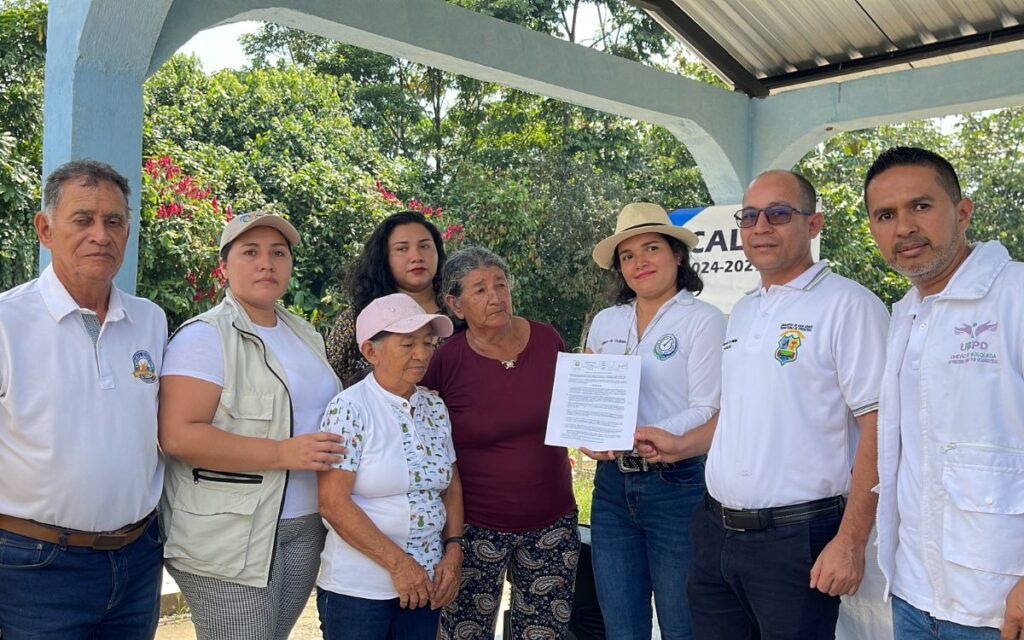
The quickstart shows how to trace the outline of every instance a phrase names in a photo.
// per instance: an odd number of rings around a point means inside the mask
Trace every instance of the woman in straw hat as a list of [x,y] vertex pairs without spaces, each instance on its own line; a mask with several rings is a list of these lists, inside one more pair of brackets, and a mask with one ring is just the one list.
[[597,244],[592,255],[599,266],[616,272],[620,287],[614,305],[601,311],[594,319],[587,340],[587,353],[635,355],[641,359],[641,383],[637,416],[639,452],[644,450],[642,435],[645,429],[656,428],[685,437],[689,456],[677,463],[649,462],[636,452],[584,452],[598,460],[592,507],[592,536],[594,571],[598,596],[609,639],[651,637],[651,599],[653,591],[661,635],[666,640],[693,638],[686,596],[687,571],[690,561],[689,519],[704,493],[704,459],[709,448],[719,405],[721,348],[725,330],[725,317],[713,306],[694,299],[704,286],[689,259],[698,239],[690,230],[672,225],[664,209],[651,203],[635,203],[625,206],[618,216],[615,233]]
[[313,588],[326,531],[318,513],[316,471],[326,471],[344,450],[338,436],[317,431],[325,406],[342,387],[326,359],[324,341],[310,324],[276,304],[288,287],[292,266],[292,248],[301,240],[293,225],[278,215],[256,212],[236,216],[225,226],[220,243],[221,262],[229,283],[222,303],[185,323],[172,338],[166,352],[160,385],[159,442],[168,459],[161,513],[167,567],[189,604],[198,639],[286,640]]
[[461,536],[463,525],[461,490],[452,444],[449,417],[443,400],[417,386],[426,372],[437,339],[452,335],[452,322],[443,315],[426,313],[414,299],[401,292],[373,300],[357,317],[355,330],[361,353],[373,367],[372,373],[334,398],[327,408],[320,430],[341,435],[349,447],[339,462],[319,477],[321,512],[330,526],[318,586],[317,605],[325,639],[389,640],[435,640],[441,608],[450,603],[458,592],[462,559]]

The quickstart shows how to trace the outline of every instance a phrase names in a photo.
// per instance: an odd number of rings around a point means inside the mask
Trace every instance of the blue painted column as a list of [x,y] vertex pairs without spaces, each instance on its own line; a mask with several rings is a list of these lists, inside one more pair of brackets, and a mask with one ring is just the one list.
[[[115,280],[118,287],[133,294],[136,290],[142,145],[143,105],[142,89],[154,45],[172,0],[51,0],[49,6],[46,69],[44,96],[43,177],[65,161],[88,157],[107,162],[128,178],[132,192],[128,202],[132,212],[131,232],[122,266]],[[49,251],[41,247],[40,270],[50,263]]]

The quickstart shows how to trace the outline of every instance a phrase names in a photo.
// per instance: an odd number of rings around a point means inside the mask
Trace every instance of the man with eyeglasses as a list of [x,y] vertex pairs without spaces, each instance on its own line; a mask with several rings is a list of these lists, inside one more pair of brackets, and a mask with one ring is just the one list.
[[[707,461],[707,496],[692,519],[693,558],[687,587],[697,640],[764,638],[834,639],[840,595],[855,593],[864,574],[864,553],[875,511],[875,421],[888,316],[882,303],[864,287],[831,272],[826,261],[813,262],[810,243],[823,227],[813,186],[803,177],[787,171],[769,171],[758,176],[745,191],[742,208],[736,215],[746,257],[760,273],[762,283],[734,306],[723,346],[723,386],[719,419]],[[672,441],[650,434],[654,452],[665,460],[671,460]]]
[[902,640],[1016,640],[1024,627],[1024,325],[1021,321],[1024,269],[997,240],[969,244],[966,235],[975,206],[963,196],[955,170],[945,158],[921,148],[896,147],[881,153],[867,173],[864,188],[870,230],[887,262],[914,285],[894,307],[879,409],[879,449],[880,492],[878,514],[879,563],[887,579],[886,597],[891,595],[895,636]]

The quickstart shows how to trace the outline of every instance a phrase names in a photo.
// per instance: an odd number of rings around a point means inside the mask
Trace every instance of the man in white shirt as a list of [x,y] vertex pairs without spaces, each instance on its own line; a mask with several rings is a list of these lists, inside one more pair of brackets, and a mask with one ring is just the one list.
[[[694,552],[687,586],[697,640],[734,640],[738,638],[834,638],[840,595],[855,593],[864,573],[864,550],[873,522],[875,507],[875,418],[887,315],[879,299],[858,284],[832,273],[826,262],[813,262],[810,243],[823,226],[813,186],[801,176],[787,171],[768,171],[750,184],[737,217],[745,254],[761,275],[761,285],[734,306],[723,346],[723,385],[720,415],[706,466],[708,493],[691,524]],[[657,449],[670,444],[653,441]]]
[[129,230],[128,181],[107,164],[83,159],[59,167],[48,177],[44,191],[44,210],[35,215],[35,226],[40,242],[52,252],[52,262],[38,278],[0,294],[0,635],[6,640],[152,638],[157,624],[163,547],[154,513],[161,491],[163,470],[157,450],[157,381],[167,336],[166,317],[152,302],[122,293],[112,283],[122,261]]
[[909,278],[914,287],[894,306],[879,411],[879,562],[887,581],[886,596],[891,595],[896,639],[1014,640],[1024,628],[1024,356],[1024,264],[1013,262],[999,241],[969,244],[965,235],[975,205],[962,195],[957,175],[948,161],[936,154],[919,148],[897,147],[882,153],[869,170],[864,184],[870,228],[882,254],[893,269]]

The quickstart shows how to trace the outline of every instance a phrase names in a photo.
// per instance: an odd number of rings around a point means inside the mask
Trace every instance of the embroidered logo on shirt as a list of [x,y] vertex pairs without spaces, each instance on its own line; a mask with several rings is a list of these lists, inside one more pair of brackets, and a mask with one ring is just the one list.
[[665,334],[654,344],[654,354],[656,358],[663,361],[674,355],[678,349],[678,341],[675,335],[671,334]]
[[799,329],[792,328],[786,330],[781,333],[778,343],[778,347],[775,352],[774,357],[782,366],[789,363],[794,362],[798,359],[798,352],[806,335]]
[[147,383],[155,383],[157,379],[154,362],[150,354],[145,350],[139,350],[132,356],[133,366],[133,377],[141,380]]
[[978,337],[984,333],[989,331],[993,331],[998,327],[998,323],[992,322],[985,322],[980,324],[976,323],[972,325],[965,324],[954,328],[954,335],[958,335],[963,334],[967,335],[973,339]]
[[970,338],[960,344],[960,350],[949,357],[948,364],[965,364],[971,362],[986,364],[998,364],[998,358],[995,352],[990,350],[989,341],[980,339],[982,335],[990,332],[995,333],[998,326],[997,322],[985,321],[987,322],[969,324],[965,323],[953,328],[953,336],[964,335]]

